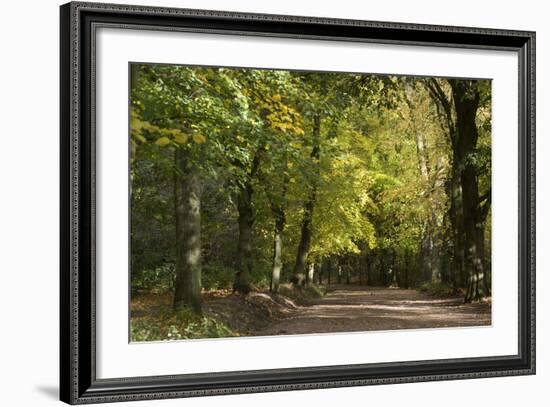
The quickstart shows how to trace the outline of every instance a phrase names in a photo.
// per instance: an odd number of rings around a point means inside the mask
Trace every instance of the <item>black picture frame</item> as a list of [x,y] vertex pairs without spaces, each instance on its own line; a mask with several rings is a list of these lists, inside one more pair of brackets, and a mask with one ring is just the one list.
[[[60,397],[62,401],[72,404],[91,403],[320,388],[534,374],[535,370],[535,32],[303,17],[73,2],[61,6],[60,11],[60,129],[60,191]],[[196,32],[381,43],[423,46],[452,47],[487,50],[513,50],[519,55],[519,162],[518,175],[519,225],[518,246],[519,349],[516,355],[434,360],[245,371],[105,379],[96,379],[95,308],[95,176],[94,123],[95,101],[94,41],[95,27],[113,26],[136,30],[176,30]]]

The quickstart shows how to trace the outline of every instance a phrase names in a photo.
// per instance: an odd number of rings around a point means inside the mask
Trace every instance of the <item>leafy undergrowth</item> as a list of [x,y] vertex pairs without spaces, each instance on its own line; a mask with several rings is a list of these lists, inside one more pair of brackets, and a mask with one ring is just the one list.
[[203,310],[202,315],[198,315],[187,309],[176,312],[171,309],[172,295],[169,291],[160,292],[156,291],[143,292],[132,297],[131,310],[130,338],[132,342],[211,338],[245,336],[281,317],[296,310],[298,304],[306,304],[308,299],[316,299],[324,296],[323,289],[314,285],[298,289],[288,285],[281,285],[279,293],[275,294],[264,291],[254,291],[245,296],[233,293],[229,290],[211,290],[203,293]]
[[175,312],[168,308],[163,308],[152,315],[136,318],[132,318],[131,325],[131,341],[147,341],[170,340],[213,338],[238,336],[222,322],[212,317],[204,315],[198,315],[190,310],[185,309]]
[[131,306],[130,340],[133,342],[189,339],[212,338],[239,336],[232,331],[225,323],[208,314],[198,315],[188,309],[183,309],[177,312],[172,310],[172,294],[168,291],[148,291],[132,297]]

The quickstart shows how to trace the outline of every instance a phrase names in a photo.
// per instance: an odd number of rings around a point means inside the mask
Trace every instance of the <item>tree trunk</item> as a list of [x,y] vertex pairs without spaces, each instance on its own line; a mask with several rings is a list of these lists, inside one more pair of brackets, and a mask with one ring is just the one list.
[[374,286],[373,282],[372,269],[373,259],[371,258],[367,258],[366,261],[366,276],[367,282],[366,280],[366,285],[370,286]]
[[[447,196],[449,197],[450,203],[447,214],[450,221],[451,230],[450,239],[452,242],[452,255],[449,267],[449,277],[455,287],[459,286],[464,288],[467,277],[465,271],[464,248],[464,235],[461,180],[462,164],[459,151],[461,139],[465,134],[459,134],[453,108],[453,100],[448,97],[446,92],[437,79],[427,79],[425,84],[433,101],[435,102],[438,114],[440,116],[442,128],[446,131],[452,148],[450,179],[447,183]],[[456,107],[457,94],[453,88],[458,81],[452,80],[448,80],[453,98],[455,102],[455,111]],[[463,103],[460,99],[457,103]]]
[[380,251],[380,259],[379,263],[380,269],[380,273],[379,278],[381,286],[386,286],[387,279],[386,270],[385,271],[386,266],[385,257],[385,253],[384,251]]
[[432,265],[431,263],[432,257],[431,253],[433,244],[431,233],[428,227],[424,230],[421,245],[421,250],[420,254],[421,258],[422,275],[423,281],[431,281],[432,273]]
[[[282,258],[283,234],[286,223],[285,205],[284,203],[289,181],[288,173],[284,171],[283,183],[280,200],[273,196],[272,192],[266,191],[270,201],[271,210],[275,220],[274,241],[274,248],[270,291],[274,293],[278,292],[282,267]],[[286,162],[286,156],[285,159],[285,168],[287,167]]]
[[453,252],[451,266],[451,279],[455,287],[465,287],[467,279],[465,271],[464,254],[464,233],[461,184],[459,163],[456,157],[453,161],[451,169],[451,177],[448,189],[448,195],[450,198],[450,204],[448,212],[452,230]]
[[237,198],[238,218],[238,227],[239,231],[237,251],[237,262],[236,266],[237,270],[233,286],[233,290],[243,294],[247,294],[251,291],[250,280],[250,275],[253,267],[252,258],[252,229],[254,218],[252,203],[252,186],[248,182],[241,190]]
[[422,260],[423,276],[424,280],[433,282],[438,281],[440,272],[439,267],[439,256],[434,236],[437,229],[437,217],[433,202],[431,190],[437,185],[431,185],[428,163],[428,155],[426,145],[426,139],[424,133],[417,130],[416,135],[417,152],[421,176],[425,187],[425,197],[429,203],[429,208],[430,216],[425,229],[421,246],[422,252]]
[[313,282],[314,275],[315,269],[315,263],[312,262],[308,264],[306,280],[306,285],[310,286]]
[[178,149],[176,153],[176,163],[182,175],[178,176],[175,189],[176,223],[176,278],[173,308],[177,310],[186,307],[190,307],[196,312],[201,313],[201,221],[200,217],[201,193],[201,184],[196,168],[190,163],[184,152]]
[[488,293],[484,284],[483,249],[481,245],[483,238],[483,230],[477,223],[478,219],[477,212],[478,193],[477,182],[472,166],[467,166],[463,172],[462,176],[463,182],[463,202],[465,211],[464,216],[464,222],[466,246],[465,256],[469,270],[467,291],[466,292],[465,301],[469,302],[481,299]]
[[253,191],[253,180],[256,176],[260,165],[261,155],[264,150],[264,146],[260,146],[255,153],[250,171],[246,180],[240,188],[237,198],[238,222],[239,234],[238,238],[236,267],[237,271],[233,285],[233,290],[246,295],[251,291],[250,276],[253,267],[252,250],[252,228],[254,221],[254,212],[252,203]]
[[409,250],[406,250],[405,255],[404,274],[403,288],[408,289],[409,287],[409,268],[411,265],[410,257],[411,257]]
[[483,224],[484,220],[481,215],[477,175],[476,168],[472,158],[476,148],[478,136],[476,121],[476,116],[479,103],[479,94],[474,83],[462,80],[449,80],[452,89],[456,112],[456,119],[457,137],[456,150],[458,161],[462,169],[460,178],[461,182],[464,235],[464,257],[468,277],[465,303],[481,299],[488,294],[484,283],[483,246]]
[[310,249],[313,230],[313,213],[316,200],[318,176],[320,170],[319,166],[320,152],[320,130],[321,122],[320,117],[317,113],[314,117],[312,143],[311,161],[314,168],[314,178],[311,182],[309,195],[307,200],[304,205],[304,211],[301,230],[301,236],[299,244],[293,274],[293,283],[299,286],[303,286],[305,282],[305,270]]
[[368,242],[362,242],[360,247],[361,251],[359,261],[360,275],[360,285],[369,285],[369,270],[368,272],[369,264],[368,266],[369,260],[369,254],[370,256]]
[[394,265],[394,278],[395,284],[399,287],[401,287],[401,275],[400,260],[399,255],[396,255]]
[[276,222],[275,230],[274,243],[274,248],[273,261],[271,281],[270,288],[270,292],[277,293],[279,288],[281,271],[282,269],[282,235],[284,226],[284,222],[281,226],[279,222]]

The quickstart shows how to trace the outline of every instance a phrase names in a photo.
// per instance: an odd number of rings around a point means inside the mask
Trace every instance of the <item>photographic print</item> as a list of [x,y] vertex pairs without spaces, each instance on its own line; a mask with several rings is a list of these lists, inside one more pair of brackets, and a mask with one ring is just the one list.
[[491,80],[485,79],[398,76],[363,73],[326,72],[130,63],[130,136],[130,342],[249,336],[263,336],[491,325]]

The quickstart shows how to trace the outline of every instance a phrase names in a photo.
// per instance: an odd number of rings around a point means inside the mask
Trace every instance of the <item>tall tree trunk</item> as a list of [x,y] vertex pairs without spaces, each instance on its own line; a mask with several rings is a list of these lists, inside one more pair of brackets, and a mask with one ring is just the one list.
[[374,286],[374,280],[372,274],[373,257],[366,259],[366,276],[367,282],[365,283],[369,286]]
[[274,247],[273,260],[271,281],[270,288],[270,292],[277,293],[279,288],[281,271],[282,269],[282,257],[283,237],[283,233],[285,225],[285,217],[284,212],[280,207],[276,216],[274,238]]
[[383,250],[379,250],[379,268],[380,266],[379,275],[379,281],[381,286],[385,286],[386,284],[386,273],[385,266],[386,268],[385,259],[385,254]]
[[400,256],[398,255],[396,255],[394,265],[394,278],[395,284],[399,287],[401,287],[401,273],[400,260]]
[[313,281],[315,269],[315,264],[316,263],[312,262],[308,264],[307,270],[306,281],[306,285],[310,286],[309,285],[313,284]]
[[238,227],[239,231],[237,251],[237,262],[236,266],[237,270],[233,286],[233,290],[243,294],[247,294],[251,291],[250,280],[250,275],[252,271],[253,264],[252,259],[252,228],[254,221],[254,217],[252,203],[252,185],[248,182],[240,191],[237,199],[238,219]]
[[361,251],[359,261],[360,272],[359,277],[359,285],[368,285],[368,244],[367,242],[362,242],[360,247]]
[[436,165],[435,172],[431,178],[430,190],[433,191],[429,194],[430,208],[430,218],[432,246],[431,253],[431,265],[432,269],[431,278],[431,282],[440,282],[442,279],[442,267],[441,248],[442,244],[441,241],[444,236],[441,232],[441,225],[438,219],[437,212],[437,194],[436,196],[437,191],[443,191],[445,182],[445,163],[443,157],[439,157]]
[[462,80],[449,80],[452,89],[456,112],[456,123],[458,140],[457,147],[457,156],[462,169],[461,178],[464,236],[464,254],[468,276],[467,288],[465,298],[466,302],[478,300],[488,294],[484,282],[483,248],[482,244],[483,238],[483,221],[480,206],[480,199],[478,187],[477,171],[472,158],[476,148],[478,136],[476,121],[476,116],[479,103],[479,95],[475,83]]
[[434,206],[431,192],[435,185],[431,185],[430,176],[428,165],[428,156],[426,144],[426,138],[423,132],[416,130],[416,137],[417,152],[421,176],[425,187],[425,197],[429,203],[429,218],[425,228],[421,244],[423,276],[424,280],[434,282],[438,281],[440,277],[439,256],[435,239],[435,232],[437,228],[437,215]]
[[483,298],[488,293],[484,284],[483,249],[482,243],[483,237],[483,230],[478,224],[477,204],[479,197],[475,172],[471,166],[466,166],[462,174],[463,196],[463,202],[465,211],[464,216],[465,242],[466,240],[465,255],[469,271],[467,291],[466,292],[465,301],[469,302]]
[[311,182],[309,195],[307,200],[304,205],[304,211],[301,229],[301,235],[296,258],[293,274],[293,283],[299,286],[303,286],[305,282],[305,270],[310,249],[313,232],[313,213],[316,200],[318,177],[320,169],[319,167],[320,151],[320,131],[321,123],[320,114],[315,114],[313,121],[312,148],[311,157],[312,164],[314,168],[314,176]]
[[411,265],[411,255],[409,250],[407,249],[405,253],[404,275],[403,288],[408,289],[409,287],[409,268]]
[[[449,197],[450,203],[447,214],[450,221],[450,225],[451,229],[450,238],[452,242],[452,253],[449,271],[449,278],[452,280],[455,287],[465,287],[467,278],[465,269],[464,248],[464,229],[462,200],[461,177],[462,168],[458,150],[460,142],[454,111],[453,106],[453,101],[436,78],[426,80],[425,85],[429,92],[430,96],[435,103],[440,122],[442,128],[447,134],[452,148],[450,177],[447,183],[447,196]],[[450,80],[448,82],[452,89],[453,85]],[[451,91],[453,99],[456,95]]]
[[287,170],[286,155],[284,161],[284,165],[281,195],[280,197],[275,196],[271,191],[266,190],[270,203],[272,213],[275,220],[274,231],[274,246],[272,270],[270,289],[271,292],[276,293],[278,292],[280,282],[280,278],[283,264],[282,262],[283,234],[286,223],[285,202],[288,185],[290,179]]
[[251,291],[250,278],[253,269],[252,248],[252,229],[254,221],[254,212],[252,203],[253,193],[253,180],[256,176],[260,165],[261,155],[264,150],[264,146],[260,146],[255,153],[253,158],[251,167],[246,180],[240,188],[237,198],[238,222],[239,235],[238,237],[236,267],[237,269],[233,285],[233,290],[246,295]]
[[186,307],[190,307],[196,312],[201,313],[201,221],[200,216],[201,196],[201,185],[197,170],[190,162],[184,152],[178,149],[175,154],[176,164],[182,174],[177,177],[175,186],[176,226],[176,273],[175,290],[173,306],[176,310]]
[[467,279],[465,268],[464,255],[464,230],[462,204],[462,195],[460,173],[458,158],[456,163],[453,159],[451,170],[451,177],[449,183],[447,195],[450,197],[450,203],[448,213],[452,230],[452,236],[453,248],[451,265],[450,267],[451,273],[450,277],[455,287],[465,287]]

